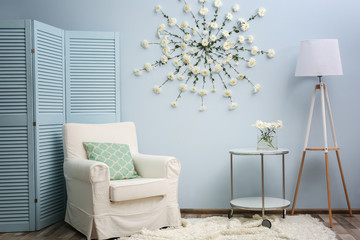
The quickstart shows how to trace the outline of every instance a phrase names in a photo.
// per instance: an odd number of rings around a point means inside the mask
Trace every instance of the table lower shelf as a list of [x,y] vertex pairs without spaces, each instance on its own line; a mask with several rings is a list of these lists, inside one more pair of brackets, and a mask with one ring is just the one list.
[[[239,198],[231,200],[230,203],[231,207],[234,208],[242,209],[247,210],[262,210],[262,197],[248,197],[244,198]],[[265,210],[269,210],[284,209],[290,206],[290,201],[289,201],[285,199],[268,197],[265,197],[264,200]]]

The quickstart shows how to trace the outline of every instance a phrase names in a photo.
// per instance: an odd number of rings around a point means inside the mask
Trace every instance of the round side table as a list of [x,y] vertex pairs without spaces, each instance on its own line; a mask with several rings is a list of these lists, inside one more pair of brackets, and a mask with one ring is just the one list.
[[[279,209],[283,210],[283,218],[285,218],[286,212],[286,208],[290,206],[290,201],[285,199],[285,154],[289,153],[288,149],[281,148],[274,150],[259,150],[255,148],[239,148],[235,149],[229,149],[230,157],[231,179],[231,199],[230,204],[231,208],[228,213],[228,217],[231,218],[233,215],[233,210],[237,209],[261,211],[263,220],[262,225],[271,228],[271,222],[264,217],[265,213],[265,210],[275,210]],[[234,199],[233,192],[233,155],[242,156],[257,155],[261,156],[261,177],[262,193],[261,197],[246,197]],[[264,197],[264,155],[282,155],[282,164],[283,198]]]

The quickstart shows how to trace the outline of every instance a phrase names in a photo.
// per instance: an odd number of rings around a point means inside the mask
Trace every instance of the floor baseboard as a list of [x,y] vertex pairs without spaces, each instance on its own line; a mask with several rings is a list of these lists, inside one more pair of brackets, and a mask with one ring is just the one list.
[[[229,210],[230,209],[187,209],[185,208],[180,210],[182,214],[209,214],[220,215],[227,214]],[[295,209],[295,214],[328,214],[328,209]],[[234,209],[234,214],[259,214],[262,212],[258,211],[250,211],[246,210]],[[349,213],[348,209],[332,209],[332,213],[335,214],[347,214]],[[282,210],[266,210],[266,213],[277,214],[282,214]],[[352,213],[355,214],[360,214],[360,209],[352,209]],[[287,209],[287,214],[289,215],[291,211],[291,209]]]

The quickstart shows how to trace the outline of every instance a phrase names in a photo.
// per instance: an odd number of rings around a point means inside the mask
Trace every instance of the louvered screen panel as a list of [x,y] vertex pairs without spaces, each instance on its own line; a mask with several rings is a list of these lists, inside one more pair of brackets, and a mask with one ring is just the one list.
[[33,155],[32,107],[32,88],[30,78],[31,61],[30,46],[30,21],[19,20],[11,21],[2,20],[0,23],[0,232],[17,231],[27,231],[35,229],[34,213],[35,208],[34,203],[35,194],[32,190],[34,189],[33,170]]
[[26,43],[25,36],[25,28],[4,28],[0,30],[0,116],[7,114],[26,114],[27,110],[26,93],[26,58],[25,47]]
[[120,120],[119,83],[119,39],[118,34],[114,33],[96,32],[71,32],[66,32],[66,50],[67,64],[66,68],[67,96],[67,122],[88,122],[92,123],[113,122]]
[[63,173],[63,157],[62,134],[62,125],[39,125],[38,129],[39,133],[39,154],[37,158],[39,171],[39,212],[41,221],[54,218],[54,216],[64,217],[65,205],[65,183]]
[[64,49],[63,36],[60,36],[37,29],[36,33],[37,35],[37,46],[36,50],[37,56],[37,83],[38,105],[38,110],[40,114],[45,113],[59,113],[63,116],[64,108],[64,61],[63,63]]
[[36,193],[38,200],[36,207],[36,228],[37,230],[45,227],[64,218],[65,212],[65,202],[66,198],[65,189],[65,184],[62,167],[63,163],[62,135],[61,128],[65,119],[65,99],[64,44],[64,34],[63,30],[35,21],[34,22],[34,39],[35,53],[34,64],[35,94],[36,98],[35,103],[35,118],[37,125],[35,132],[35,141],[36,184],[37,184]]
[[[30,220],[29,189],[28,153],[28,142],[27,127],[0,127],[0,223],[3,231],[9,230],[10,231],[17,227],[17,225],[27,226]],[[10,224],[14,227],[9,226]]]

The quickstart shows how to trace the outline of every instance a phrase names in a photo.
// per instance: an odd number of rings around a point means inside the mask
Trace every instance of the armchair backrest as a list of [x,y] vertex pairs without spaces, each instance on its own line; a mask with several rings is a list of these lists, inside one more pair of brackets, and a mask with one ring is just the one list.
[[130,148],[131,153],[138,153],[138,146],[135,126],[133,122],[122,122],[120,123],[98,124],[89,124],[67,123],[63,125],[63,133],[64,155],[65,158],[81,158],[85,159],[87,158],[85,150],[83,144],[84,141],[99,142],[115,143],[128,144]]

